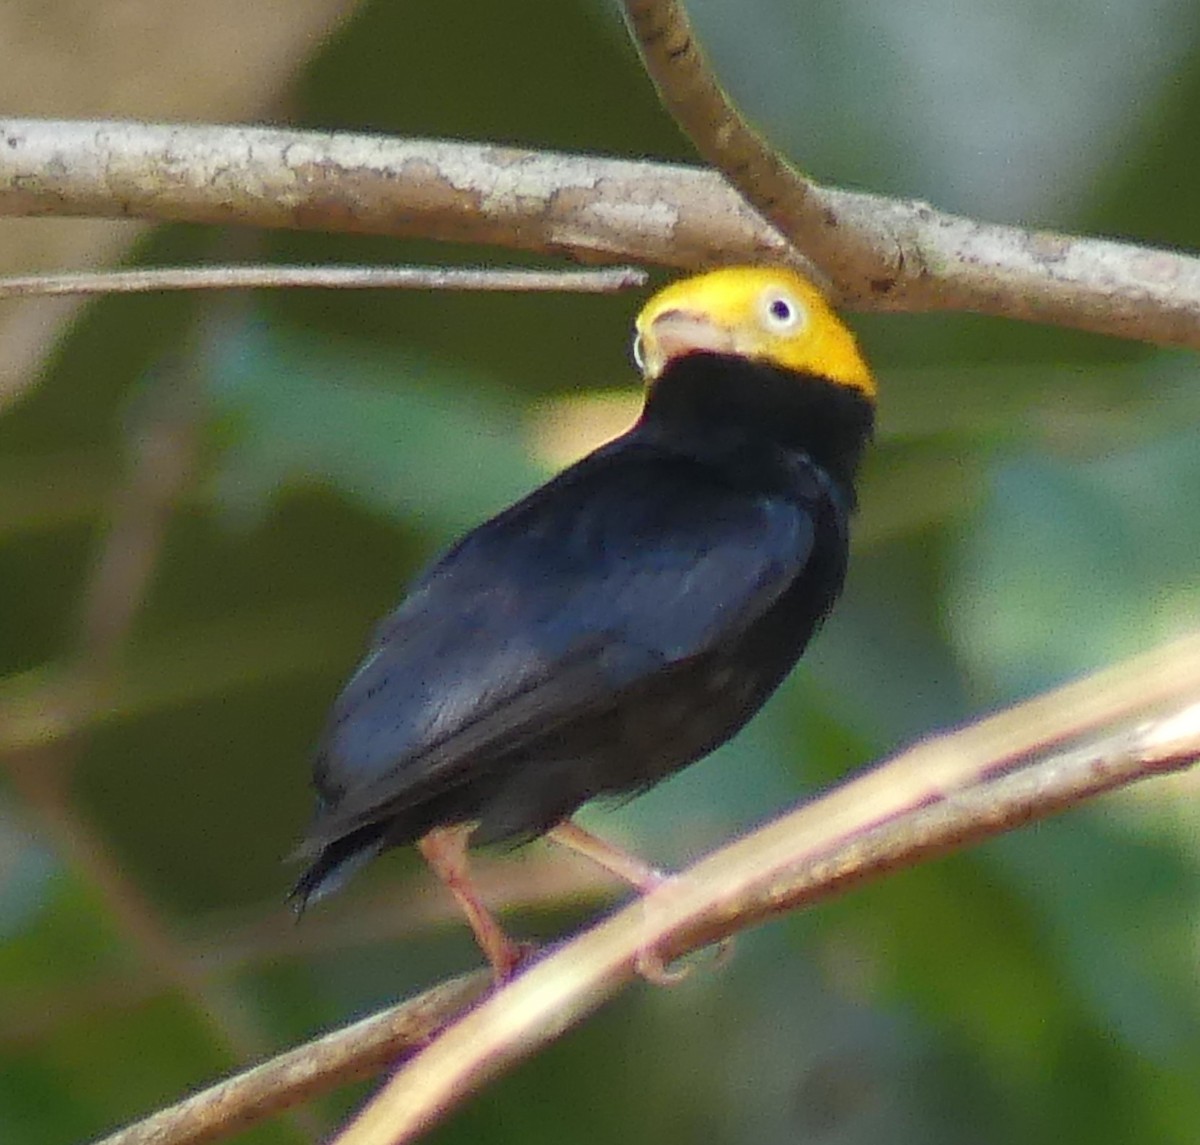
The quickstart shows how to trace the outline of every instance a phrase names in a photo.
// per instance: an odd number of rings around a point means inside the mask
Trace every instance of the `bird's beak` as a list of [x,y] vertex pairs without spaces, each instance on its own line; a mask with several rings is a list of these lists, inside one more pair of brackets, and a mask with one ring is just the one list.
[[655,316],[640,333],[642,372],[647,381],[656,380],[670,360],[695,352],[730,353],[735,351],[734,337],[729,329],[716,323],[704,313],[671,308]]

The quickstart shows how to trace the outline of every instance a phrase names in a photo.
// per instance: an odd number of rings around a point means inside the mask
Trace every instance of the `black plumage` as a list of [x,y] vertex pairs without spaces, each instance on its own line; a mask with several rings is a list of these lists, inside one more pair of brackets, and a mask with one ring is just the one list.
[[696,352],[671,362],[654,384],[638,425],[466,536],[429,569],[376,634],[370,652],[337,701],[314,773],[320,807],[304,847],[315,858],[295,889],[301,903],[336,886],[347,873],[386,847],[411,843],[436,827],[478,820],[475,841],[522,840],[545,832],[594,796],[642,790],[712,750],[745,724],[791,668],[841,590],[845,569],[854,472],[872,425],[873,404],[856,389],[735,356]]
[[466,536],[420,578],[399,608],[380,626],[368,655],[336,702],[314,769],[319,809],[301,852],[311,861],[293,892],[298,907],[338,886],[359,865],[385,848],[414,842],[459,901],[499,980],[510,974],[522,957],[480,900],[467,872],[466,842],[520,841],[545,833],[646,890],[663,876],[568,822],[574,810],[594,796],[637,793],[726,741],[754,714],[798,658],[842,589],[857,466],[873,427],[875,385],[852,337],[811,282],[780,268],[729,268],[675,283],[652,298],[638,317],[635,355],[649,386],[642,416],[633,428]]

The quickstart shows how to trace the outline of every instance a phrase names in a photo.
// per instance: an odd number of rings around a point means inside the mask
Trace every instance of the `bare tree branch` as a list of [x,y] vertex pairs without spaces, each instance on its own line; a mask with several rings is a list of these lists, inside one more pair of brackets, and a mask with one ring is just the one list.
[[[506,246],[591,260],[622,258],[685,268],[732,262],[806,262],[716,174],[693,168],[463,143],[251,128],[11,120],[0,121],[0,215],[98,215],[411,236]],[[865,253],[835,283],[852,306],[910,311],[970,310],[1200,350],[1200,259],[1170,251],[1001,226],[937,212],[927,204],[813,186],[810,193],[848,250]]]
[[742,117],[714,76],[679,0],[623,0],[627,22],[663,103],[705,160],[722,172],[742,195],[828,276],[841,303],[851,308],[903,310],[958,309],[1059,325],[1160,343],[1200,347],[1200,261],[1180,253],[984,223],[937,211],[929,204],[840,191],[814,183],[774,151]]
[[[339,1140],[338,1145],[381,1145],[412,1140],[487,1080],[577,1023],[634,977],[637,958],[648,949],[672,960],[775,915],[830,897],[866,879],[1049,815],[1107,790],[1200,760],[1200,638],[1197,634],[912,748],[703,859],[664,886],[551,953],[439,1036],[398,1073]],[[480,995],[488,979],[481,973],[442,987],[274,1059],[105,1139],[102,1145],[192,1145],[225,1137],[320,1092],[368,1074],[416,1046]]]
[[[622,258],[686,269],[731,262],[805,261],[715,173],[681,166],[527,151],[486,145],[254,128],[10,120],[0,122],[0,215],[128,217],[423,237],[565,254],[587,261]],[[908,311],[964,310],[1054,324],[1161,344],[1200,348],[1200,259],[1176,252],[989,224],[938,212],[926,204],[814,186],[810,192],[848,250],[869,252],[839,274],[838,289],[854,307]]]
[[[488,1080],[574,1026],[633,978],[638,958],[648,950],[670,958],[740,930],[754,922],[830,894],[870,874],[913,864],[932,853],[994,835],[1139,778],[1189,766],[1200,759],[1200,634],[915,747],[698,862],[693,867],[546,957],[449,1028],[401,1069],[349,1127],[335,1145],[395,1145],[414,1140]],[[1116,733],[1099,729],[1140,712],[1144,722]],[[1088,733],[1088,742],[1064,749],[1064,742]]]
[[0,277],[0,298],[23,296],[135,293],[159,291],[298,287],[350,289],[435,289],[484,291],[612,292],[643,285],[648,275],[632,266],[593,270],[546,270],[483,268],[352,266],[266,266],[203,266]]
[[103,1139],[98,1145],[196,1145],[228,1137],[261,1120],[336,1086],[371,1077],[410,1051],[483,994],[491,982],[490,973],[479,971],[441,984],[413,998],[297,1048],[201,1092]]
[[[497,245],[598,261],[619,257],[682,267],[727,261],[731,254],[752,261],[785,257],[786,245],[718,176],[682,167],[528,151],[489,145],[240,127],[20,120],[0,121],[0,215],[129,217],[321,231],[381,234]],[[682,196],[675,186],[681,176],[685,181]]]

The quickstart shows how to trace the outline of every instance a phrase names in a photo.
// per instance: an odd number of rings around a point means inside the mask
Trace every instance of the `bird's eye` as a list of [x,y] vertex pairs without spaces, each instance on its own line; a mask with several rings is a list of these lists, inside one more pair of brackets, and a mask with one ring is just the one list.
[[631,349],[634,361],[639,370],[644,370],[645,366],[645,361],[643,339],[640,332],[636,332],[633,340]]
[[773,291],[768,294],[764,300],[764,316],[766,325],[774,332],[781,333],[792,330],[800,324],[804,316],[802,306],[789,296]]

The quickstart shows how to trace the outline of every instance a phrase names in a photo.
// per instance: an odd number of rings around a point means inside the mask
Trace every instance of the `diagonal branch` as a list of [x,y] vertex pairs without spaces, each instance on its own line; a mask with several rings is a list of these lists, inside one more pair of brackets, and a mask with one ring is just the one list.
[[[439,1036],[405,1066],[344,1135],[337,1145],[382,1145],[411,1140],[492,1077],[572,1026],[634,978],[637,956],[649,946],[668,959],[677,958],[770,917],[825,899],[864,880],[1021,825],[1140,778],[1189,766],[1200,759],[1200,638],[1199,634],[914,747],[707,857],[666,885],[551,953]],[[377,1069],[417,1045],[479,995],[483,974],[459,980],[257,1067],[105,1139],[102,1145],[193,1145],[218,1140],[308,1097]]]
[[[0,216],[110,216],[431,238],[569,255],[584,262],[623,259],[688,269],[729,262],[805,261],[717,173],[683,166],[528,151],[489,145],[240,127],[0,120]],[[813,186],[812,192],[848,251],[867,252],[839,275],[838,288],[855,307],[901,311],[968,310],[1200,350],[1200,259],[1182,253],[990,224],[939,212],[923,203]]]
[[[706,161],[721,171],[745,198],[831,280],[835,293],[846,306],[901,310],[960,309],[1200,348],[1200,302],[1195,297],[1200,263],[1173,252],[984,223],[940,212],[927,204],[846,192],[814,183],[771,148],[738,111],[716,79],[679,0],[622,0],[627,22],[663,104]],[[1155,311],[1155,336],[1136,333],[1149,309]]]
[[[863,287],[861,268],[878,262],[881,254],[893,264],[900,262],[900,246],[885,235],[860,230],[844,233],[820,190],[772,149],[736,109],[714,75],[682,5],[676,0],[622,0],[626,19],[647,71],[662,102],[703,159],[725,175],[750,204],[792,241],[850,299]],[[870,278],[897,277],[893,265]]]
[[254,1068],[189,1097],[96,1143],[96,1145],[196,1145],[228,1137],[259,1121],[338,1085],[369,1078],[418,1046],[454,1015],[475,1001],[490,985],[490,975],[481,971],[445,982],[404,1002],[292,1050]]
[[[952,733],[923,743],[719,851],[545,958],[445,1031],[401,1070],[346,1130],[335,1145],[398,1145],[415,1139],[493,1077],[562,1034],[630,982],[645,949],[671,958],[736,932],[754,922],[827,896],[869,875],[904,866],[970,841],[986,838],[1136,779],[1193,765],[1200,757],[1200,634]],[[1165,703],[1170,708],[1132,728],[1096,734],[1109,721],[1129,718],[1142,705],[1159,710]],[[1064,749],[1064,741],[1090,730],[1090,742]]]

